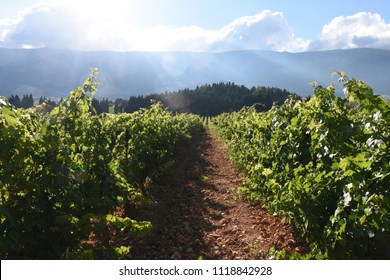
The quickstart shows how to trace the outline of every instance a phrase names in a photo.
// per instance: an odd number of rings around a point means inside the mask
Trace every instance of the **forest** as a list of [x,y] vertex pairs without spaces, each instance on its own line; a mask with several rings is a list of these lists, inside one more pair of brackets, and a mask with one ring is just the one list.
[[[248,88],[242,85],[240,86],[233,83],[221,83],[223,82],[198,86],[194,89],[185,89],[174,92],[167,92],[159,94],[155,94],[132,96],[127,99],[118,98],[114,100],[92,98],[92,105],[98,114],[103,113],[109,113],[111,108],[113,113],[132,113],[137,111],[142,108],[147,108],[158,101],[168,110],[175,113],[191,113],[207,117],[216,116],[224,112],[230,112],[237,111],[246,106],[255,106],[258,111],[266,111],[270,109],[274,103],[281,105],[289,96],[299,99],[299,96],[284,89],[260,86]],[[29,108],[35,105],[32,95],[25,94],[21,99],[17,94],[9,96],[9,102],[17,108]],[[40,96],[38,104],[46,103],[51,106],[55,106],[55,102]]]

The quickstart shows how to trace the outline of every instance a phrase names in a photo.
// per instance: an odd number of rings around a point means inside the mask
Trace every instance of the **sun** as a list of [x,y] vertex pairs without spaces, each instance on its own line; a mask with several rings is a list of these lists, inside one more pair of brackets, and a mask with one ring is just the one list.
[[126,40],[126,36],[131,29],[129,22],[129,12],[135,9],[135,2],[131,0],[117,0],[113,1],[107,0],[64,0],[63,4],[73,11],[72,12],[81,29],[86,33],[85,41],[94,42],[106,50],[106,45],[113,41],[118,42],[116,47],[119,51],[122,49],[121,45],[127,45],[122,41]]

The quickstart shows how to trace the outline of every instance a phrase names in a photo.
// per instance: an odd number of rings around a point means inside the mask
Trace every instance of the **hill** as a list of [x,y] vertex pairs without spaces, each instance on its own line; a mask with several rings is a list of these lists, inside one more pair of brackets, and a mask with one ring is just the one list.
[[[160,102],[170,111],[181,113],[192,113],[204,116],[216,116],[224,112],[231,112],[240,110],[243,106],[253,106],[259,111],[266,111],[270,109],[274,103],[281,104],[291,95],[295,98],[299,98],[296,94],[274,87],[256,87],[248,88],[242,85],[240,86],[230,82],[228,83],[215,83],[198,86],[194,89],[185,89],[174,92],[169,92],[161,94],[153,94],[141,96],[132,96],[127,100],[120,98],[116,99],[114,103],[114,109],[115,113],[124,112],[131,113],[143,108],[149,107],[156,101]],[[106,99],[98,100],[94,99],[93,104],[98,112],[108,111],[108,103]]]
[[232,82],[250,87],[259,85],[269,87],[277,87],[306,96],[312,93],[310,82],[316,81],[325,86],[336,79],[330,74],[334,71],[344,71],[350,76],[363,79],[374,88],[375,92],[384,95],[389,95],[390,80],[383,77],[390,66],[390,51],[377,49],[358,49],[295,53],[264,51],[241,51],[214,53],[164,52],[87,52],[50,49],[41,49],[0,49],[0,94],[8,96],[15,94],[31,94],[36,98],[43,95],[50,98],[67,96],[68,92],[81,83],[90,74],[90,68],[95,67],[99,68],[99,74],[100,85],[97,97],[113,99],[169,91],[173,91],[183,88],[194,88],[198,85],[225,82]]

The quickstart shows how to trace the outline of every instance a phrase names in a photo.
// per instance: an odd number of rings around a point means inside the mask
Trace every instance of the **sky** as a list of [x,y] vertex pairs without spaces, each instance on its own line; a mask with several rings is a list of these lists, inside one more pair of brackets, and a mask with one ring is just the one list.
[[216,52],[248,49],[297,52],[367,47],[374,48],[390,49],[390,6],[388,0],[331,0],[325,1],[303,0],[144,0],[0,0],[0,48],[39,48],[44,47],[79,50],[146,51],[189,51],[202,52],[207,51]]

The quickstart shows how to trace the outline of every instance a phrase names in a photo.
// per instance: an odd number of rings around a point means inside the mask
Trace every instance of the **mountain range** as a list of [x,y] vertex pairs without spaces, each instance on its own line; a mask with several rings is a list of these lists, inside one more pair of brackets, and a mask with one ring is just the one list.
[[42,48],[38,49],[4,49],[0,50],[0,95],[31,94],[36,98],[43,96],[55,99],[66,96],[71,90],[80,85],[96,66],[99,70],[98,79],[100,83],[96,98],[127,98],[131,96],[162,92],[194,87],[208,83],[231,82],[249,87],[256,86],[278,87],[305,96],[312,94],[311,82],[315,82],[326,87],[332,82],[337,81],[337,77],[331,75],[335,71],[345,71],[348,76],[364,81],[374,88],[375,93],[390,96],[390,80],[387,76],[390,68],[390,51],[379,49],[354,49],[296,53],[250,50],[214,53],[210,52],[141,52],[77,51]]

